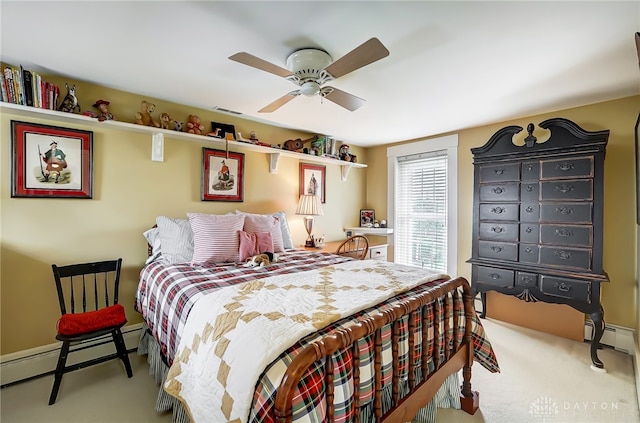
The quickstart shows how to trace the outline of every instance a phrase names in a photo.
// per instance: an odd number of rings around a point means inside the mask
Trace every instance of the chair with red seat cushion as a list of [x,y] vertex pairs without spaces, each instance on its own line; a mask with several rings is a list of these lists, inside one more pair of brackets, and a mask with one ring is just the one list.
[[[49,401],[49,406],[55,403],[62,379],[65,373],[116,358],[122,359],[128,378],[132,377],[132,371],[121,329],[127,322],[124,308],[118,302],[119,283],[122,259],[62,266],[52,265],[62,317],[58,320],[56,340],[63,341],[55,373],[54,382]],[[68,366],[66,364],[69,353],[112,342],[115,346],[115,353]],[[89,344],[84,341],[96,339]]]

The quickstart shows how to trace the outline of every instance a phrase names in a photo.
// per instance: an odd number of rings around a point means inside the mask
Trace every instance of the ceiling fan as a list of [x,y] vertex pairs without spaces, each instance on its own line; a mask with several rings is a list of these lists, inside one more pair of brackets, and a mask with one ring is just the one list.
[[334,62],[331,57],[326,51],[315,48],[306,48],[295,51],[289,55],[286,61],[286,69],[245,52],[239,52],[229,57],[231,60],[271,73],[289,80],[298,85],[299,89],[292,91],[259,110],[260,113],[270,113],[281,107],[299,95],[312,96],[319,95],[351,111],[355,111],[364,104],[365,100],[331,86],[324,86],[324,84],[381,59],[389,55],[389,50],[375,37],[365,42]]

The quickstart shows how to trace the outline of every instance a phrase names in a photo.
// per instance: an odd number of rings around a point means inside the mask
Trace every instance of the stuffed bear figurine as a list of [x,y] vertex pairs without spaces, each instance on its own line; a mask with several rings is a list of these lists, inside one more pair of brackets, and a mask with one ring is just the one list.
[[171,119],[169,114],[164,112],[160,114],[160,127],[163,129],[170,129],[172,119]]
[[136,118],[135,123],[141,125],[157,127],[160,127],[160,123],[155,120],[151,115],[155,109],[155,104],[146,101],[142,101],[141,106],[141,111],[136,113]]
[[189,133],[195,134],[197,135],[201,135],[205,127],[201,123],[200,118],[196,115],[189,115],[188,121],[184,126],[183,131]]

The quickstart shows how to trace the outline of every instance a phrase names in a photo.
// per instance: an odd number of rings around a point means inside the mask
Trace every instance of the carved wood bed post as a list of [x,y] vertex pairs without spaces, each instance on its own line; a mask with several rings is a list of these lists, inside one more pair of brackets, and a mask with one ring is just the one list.
[[468,350],[467,355],[467,361],[463,368],[463,382],[461,392],[461,408],[466,412],[473,415],[479,407],[479,392],[471,390],[471,368],[473,361],[472,320],[472,315],[475,311],[470,285],[467,283],[463,285],[463,296],[465,312],[465,335],[464,333],[465,346]]

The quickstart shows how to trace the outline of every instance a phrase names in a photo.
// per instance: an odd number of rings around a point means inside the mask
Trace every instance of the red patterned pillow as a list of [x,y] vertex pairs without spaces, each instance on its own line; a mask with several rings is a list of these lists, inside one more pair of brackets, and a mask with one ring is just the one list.
[[69,336],[78,335],[91,332],[98,330],[116,326],[121,326],[127,323],[124,307],[118,304],[95,311],[71,314],[63,314],[57,323],[57,330],[58,334]]
[[239,236],[240,246],[239,251],[240,261],[243,262],[249,257],[266,252],[274,252],[273,240],[270,232],[266,232],[248,233],[243,231],[239,231]]

